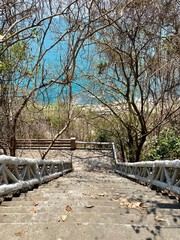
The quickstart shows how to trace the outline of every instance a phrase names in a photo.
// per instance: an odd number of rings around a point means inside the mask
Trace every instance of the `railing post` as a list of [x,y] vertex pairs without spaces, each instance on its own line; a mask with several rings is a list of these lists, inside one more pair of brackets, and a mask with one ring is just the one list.
[[115,163],[115,165],[116,167],[118,162],[117,157],[116,150],[114,142],[112,142],[112,149],[114,161]]
[[76,150],[76,138],[75,137],[71,137],[70,139],[71,145],[71,150]]

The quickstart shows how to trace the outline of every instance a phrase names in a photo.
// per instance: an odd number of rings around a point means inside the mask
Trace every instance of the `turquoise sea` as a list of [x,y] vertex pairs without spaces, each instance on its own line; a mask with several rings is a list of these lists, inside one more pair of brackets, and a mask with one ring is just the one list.
[[[79,52],[79,53],[76,60],[76,66],[74,78],[71,85],[75,101],[79,104],[80,104],[91,101],[91,97],[90,99],[87,98],[87,94],[83,93],[83,89],[75,83],[83,84],[81,85],[86,86],[87,80],[86,81],[85,76],[90,70],[90,59],[93,58],[93,53],[92,48],[87,47],[83,49]],[[66,60],[67,58],[66,44],[67,43],[63,42],[61,44],[49,51],[47,53],[43,59],[44,65],[45,63],[46,73],[46,78],[49,79],[57,79],[61,71],[62,66]],[[48,95],[46,100],[51,103],[56,102],[61,94],[61,96],[62,96],[69,93],[68,92],[69,87],[56,84],[53,85],[47,89],[48,91]],[[48,39],[45,43],[45,48],[47,48],[52,44],[52,40]],[[40,94],[39,98],[42,99],[43,94],[40,93]]]
[[[72,90],[74,97],[75,102],[79,104],[89,103],[95,99],[86,93],[81,87],[76,84],[77,82],[83,86],[87,86],[89,81],[85,75],[90,74],[93,67],[91,64],[96,61],[98,55],[95,54],[96,51],[94,46],[88,40],[85,42],[85,46],[79,52],[76,59],[76,67],[74,77],[71,86],[72,86]],[[78,36],[74,35],[74,39],[69,39],[69,34],[54,47],[51,50],[47,51],[42,61],[45,67],[45,79],[49,80],[52,79],[58,79],[62,82],[62,77],[59,77],[61,73],[67,62],[71,59],[72,53],[70,48],[68,44],[71,40],[75,43]],[[46,101],[51,103],[56,102],[58,98],[65,97],[66,94],[68,94],[69,86],[55,84],[42,91],[38,91],[38,100]],[[57,29],[52,29],[57,33],[53,35],[53,32],[49,31],[46,36],[44,41],[43,50],[48,49],[52,46],[57,39],[56,37],[61,35],[67,30],[67,25],[63,19],[56,19],[56,17],[53,21],[57,22]],[[35,55],[39,52],[39,47],[42,40],[41,37],[38,41],[38,36],[32,48]],[[45,24],[44,26],[42,30],[45,31]],[[73,50],[73,44],[69,44],[72,46]]]

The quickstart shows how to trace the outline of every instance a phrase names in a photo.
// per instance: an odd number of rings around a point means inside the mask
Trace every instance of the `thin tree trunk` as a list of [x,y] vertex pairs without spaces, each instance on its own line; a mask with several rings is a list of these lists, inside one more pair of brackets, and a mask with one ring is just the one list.
[[125,162],[125,156],[124,147],[121,139],[120,142],[121,156],[122,162]]
[[14,134],[10,139],[10,156],[16,156],[16,138]]
[[45,159],[46,156],[52,147],[55,142],[58,138],[60,136],[64,133],[69,126],[71,121],[69,120],[67,123],[59,133],[57,134],[56,135],[52,140],[50,144],[46,150],[43,154],[41,158],[44,159]]
[[136,162],[139,162],[140,160],[142,149],[144,144],[146,140],[146,136],[143,136],[141,139],[141,141],[139,145],[137,146],[136,155]]

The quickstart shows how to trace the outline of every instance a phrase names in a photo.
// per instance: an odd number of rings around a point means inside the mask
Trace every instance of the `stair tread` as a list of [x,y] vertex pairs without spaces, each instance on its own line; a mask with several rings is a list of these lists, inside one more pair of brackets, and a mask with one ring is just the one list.
[[[159,240],[166,239],[175,240],[179,240],[180,228],[172,227],[166,227],[160,226],[160,227],[148,225],[138,224],[110,224],[94,223],[90,223],[86,222],[82,223],[74,222],[76,223],[61,222],[51,224],[47,223],[24,223],[20,224],[14,223],[9,223],[1,224],[0,239],[7,240],[16,240],[20,238],[27,240],[36,240],[34,239],[42,240],[46,239],[51,240],[60,240],[58,239],[67,240],[71,239],[76,240],[87,239],[85,240],[100,239],[107,240],[111,239],[116,240],[123,239],[144,240],[146,235],[146,239],[154,239]],[[8,235],[6,234],[8,230]]]
[[55,214],[53,211],[45,211],[43,212],[33,208],[29,212],[25,213],[8,213],[0,214],[0,223],[4,223],[7,222],[11,223],[36,222],[41,222],[39,223],[46,222],[53,223],[58,222],[63,220],[61,218],[63,214],[67,217],[66,222],[72,223],[75,222],[85,223],[83,222],[93,223],[95,222],[105,224],[140,224],[147,221],[148,225],[169,226],[180,227],[180,219],[179,215],[167,215],[157,216],[153,214],[148,214],[142,211],[138,211],[133,213],[126,213],[126,215],[121,212],[111,213],[112,212],[105,213],[103,212],[97,213],[90,210],[85,212],[71,211],[73,212],[66,212],[65,209],[57,209]]

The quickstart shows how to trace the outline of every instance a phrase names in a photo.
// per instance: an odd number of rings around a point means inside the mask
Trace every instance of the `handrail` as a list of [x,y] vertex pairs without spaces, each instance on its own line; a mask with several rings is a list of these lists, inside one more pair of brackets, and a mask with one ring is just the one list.
[[114,142],[112,142],[112,148],[113,156],[115,164],[116,166],[118,163],[118,158],[117,157],[116,150]]
[[[54,140],[50,139],[17,139],[16,142],[16,148],[19,149],[29,149],[33,150],[42,149],[47,149],[52,142]],[[73,137],[69,138],[71,139],[56,139],[53,143],[51,147],[51,150],[63,149],[70,150],[75,150],[76,148],[76,139]]]
[[0,158],[0,196],[8,195],[6,194],[10,193],[14,193],[19,190],[28,189],[32,188],[35,185],[39,185],[45,182],[49,181],[62,175],[72,170],[72,161],[66,161],[66,162],[58,160],[39,160],[22,158],[6,156],[7,155],[1,155]]
[[167,190],[173,193],[180,195],[180,160],[176,159],[178,160],[163,160],[151,161],[132,163],[117,163],[116,166],[116,172],[123,176],[125,176],[138,181],[144,183],[150,187],[156,186],[162,190]]
[[[113,155],[114,164],[116,165],[118,162],[116,151],[115,144],[114,142],[92,142],[80,141],[76,141],[76,149],[82,149],[82,150],[86,149],[105,150],[111,150]],[[94,147],[96,148],[93,148]]]
[[94,142],[80,141],[76,141],[76,149],[80,149],[78,150],[84,149],[82,150],[87,149],[97,149],[95,150],[100,149],[104,150],[107,149],[111,149],[112,147],[112,143],[110,142]]

